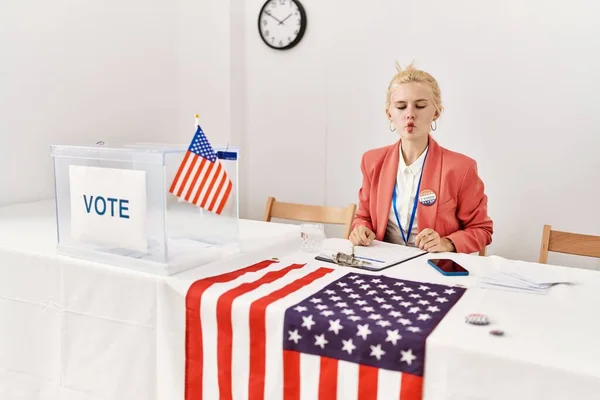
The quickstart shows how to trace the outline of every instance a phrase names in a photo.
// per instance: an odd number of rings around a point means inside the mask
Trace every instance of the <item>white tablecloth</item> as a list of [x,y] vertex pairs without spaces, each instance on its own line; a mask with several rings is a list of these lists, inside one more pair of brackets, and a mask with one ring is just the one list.
[[[183,338],[172,327],[172,320],[185,312],[181,296],[172,290],[167,278],[58,255],[55,249],[56,233],[53,202],[41,202],[0,208],[0,400],[35,399],[52,400],[127,400],[182,399],[182,382],[177,382],[176,374],[182,374]],[[253,253],[255,257],[274,257],[286,252],[288,246],[297,247],[299,242],[299,226],[240,220],[240,245],[245,252],[230,259],[243,258]],[[219,271],[218,265],[211,270]]]
[[[256,240],[253,253],[244,254],[166,278],[153,276],[59,256],[54,252],[54,229],[51,206],[38,204],[0,209],[0,399],[168,400],[183,399],[185,310],[185,295],[191,283],[200,278],[240,268],[265,258],[280,257],[282,262],[315,262],[310,254],[291,252],[297,242],[297,226],[244,221],[241,238],[258,235],[271,247],[261,248]],[[597,399],[600,392],[600,323],[597,309],[600,304],[600,272],[506,260],[502,258],[452,254],[448,255],[470,270],[470,277],[444,277],[427,265],[425,256],[385,271],[386,275],[432,283],[463,283],[470,288],[427,340],[424,396],[426,400],[451,399],[530,400]],[[538,274],[578,282],[573,286],[556,286],[546,295],[494,291],[478,288],[479,278],[488,271],[515,266]],[[491,325],[484,327],[465,324],[464,315],[475,312],[485,313],[491,318]],[[490,329],[502,329],[506,336],[498,337],[489,334]]]

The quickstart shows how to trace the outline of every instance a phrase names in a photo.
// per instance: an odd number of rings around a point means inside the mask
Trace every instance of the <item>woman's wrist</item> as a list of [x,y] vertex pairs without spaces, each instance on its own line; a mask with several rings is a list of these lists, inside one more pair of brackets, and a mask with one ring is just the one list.
[[452,241],[446,237],[442,237],[441,241],[446,252],[456,252],[456,249]]

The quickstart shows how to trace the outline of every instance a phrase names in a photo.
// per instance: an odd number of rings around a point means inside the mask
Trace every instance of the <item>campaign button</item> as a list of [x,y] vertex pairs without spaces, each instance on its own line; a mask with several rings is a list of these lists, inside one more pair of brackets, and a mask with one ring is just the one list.
[[429,189],[424,189],[426,190],[421,191],[419,195],[419,202],[425,206],[430,206],[430,205],[434,204],[437,198],[436,193]]

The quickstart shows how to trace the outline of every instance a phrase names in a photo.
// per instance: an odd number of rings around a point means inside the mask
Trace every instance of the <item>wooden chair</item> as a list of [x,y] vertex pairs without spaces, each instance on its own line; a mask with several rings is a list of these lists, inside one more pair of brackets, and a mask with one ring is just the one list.
[[276,201],[275,197],[269,197],[266,204],[264,220],[268,222],[273,218],[285,219],[290,220],[319,223],[341,225],[345,225],[344,238],[347,239],[350,234],[352,221],[356,210],[356,204],[351,204],[346,207],[335,207],[308,205]]
[[564,232],[552,230],[551,225],[544,225],[540,252],[539,263],[547,264],[548,252],[554,252],[566,254],[600,258],[600,236],[587,235],[574,233]]

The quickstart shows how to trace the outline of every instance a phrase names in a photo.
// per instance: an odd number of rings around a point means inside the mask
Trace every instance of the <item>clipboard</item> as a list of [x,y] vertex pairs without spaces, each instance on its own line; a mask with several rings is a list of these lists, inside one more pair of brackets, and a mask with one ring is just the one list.
[[374,272],[382,271],[395,266],[425,255],[428,252],[424,251],[414,255],[379,267],[373,263],[362,259],[363,257],[356,256],[353,254],[348,254],[337,252],[336,257],[316,256],[315,260],[327,262],[345,267],[362,269]]

